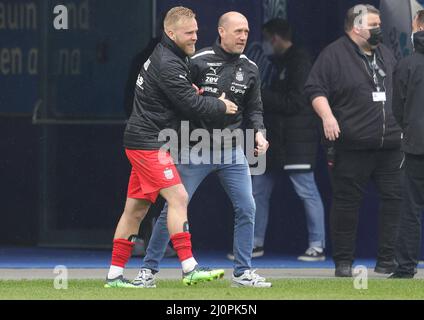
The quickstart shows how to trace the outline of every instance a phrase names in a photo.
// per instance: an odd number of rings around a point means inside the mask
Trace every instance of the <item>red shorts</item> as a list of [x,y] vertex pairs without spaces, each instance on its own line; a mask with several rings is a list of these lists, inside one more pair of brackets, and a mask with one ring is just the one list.
[[125,152],[132,166],[132,169],[129,181],[127,196],[128,198],[145,199],[153,203],[155,202],[161,189],[167,188],[181,183],[180,177],[172,159],[168,152],[157,150],[132,150],[126,149]]

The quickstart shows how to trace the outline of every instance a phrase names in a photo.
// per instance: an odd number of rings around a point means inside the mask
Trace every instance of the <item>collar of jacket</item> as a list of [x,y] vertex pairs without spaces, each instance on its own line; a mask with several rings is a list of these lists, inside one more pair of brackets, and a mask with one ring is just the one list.
[[[345,37],[347,40],[347,41],[361,57],[365,59],[366,58],[366,54],[361,49],[349,36],[346,32]],[[380,45],[378,45],[374,52],[376,55],[377,60],[379,60],[384,66],[384,61],[382,55],[380,47]]]
[[240,54],[237,54],[229,53],[223,49],[220,43],[220,37],[218,37],[218,38],[214,44],[213,47],[213,49],[215,53],[216,54],[224,59],[224,60],[229,62],[234,61],[240,58]]
[[176,45],[176,43],[167,36],[166,33],[163,33],[161,43],[179,57],[183,60],[186,61],[188,57],[187,56],[185,52]]
[[415,51],[420,53],[424,54],[424,31],[420,31],[415,33],[414,34],[414,45]]

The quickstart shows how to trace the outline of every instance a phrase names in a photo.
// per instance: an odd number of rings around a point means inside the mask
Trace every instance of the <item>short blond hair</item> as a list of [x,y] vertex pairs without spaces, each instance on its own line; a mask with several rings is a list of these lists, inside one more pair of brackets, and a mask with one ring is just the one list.
[[417,23],[420,27],[424,26],[424,10],[421,10],[417,11],[417,12],[415,16],[415,20],[416,18]]
[[174,7],[168,11],[165,17],[164,22],[164,29],[165,31],[169,29],[170,27],[174,26],[182,20],[186,20],[188,19],[195,18],[196,16],[194,12],[190,9],[185,7],[179,6],[175,7]]

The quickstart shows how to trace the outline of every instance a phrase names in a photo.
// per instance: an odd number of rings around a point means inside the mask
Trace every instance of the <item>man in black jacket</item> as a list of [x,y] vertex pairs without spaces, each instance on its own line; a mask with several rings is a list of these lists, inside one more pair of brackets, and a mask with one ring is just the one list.
[[401,132],[392,114],[392,75],[395,64],[395,60],[389,49],[381,44],[381,23],[379,11],[371,5],[358,5],[348,10],[345,22],[346,35],[331,44],[321,53],[313,67],[306,85],[306,91],[317,114],[321,117],[325,136],[334,146],[335,153],[334,164],[331,169],[333,192],[333,197],[330,224],[333,248],[333,257],[336,267],[335,276],[350,277],[352,273],[351,267],[354,259],[354,255],[359,206],[370,178],[375,183],[380,199],[378,250],[375,271],[381,273],[391,273],[395,270],[394,249],[398,227],[401,201],[401,169],[403,157],[400,147]]
[[[131,116],[137,79],[138,79],[139,72],[145,63],[153,52],[157,45],[161,41],[163,32],[163,21],[165,17],[163,17],[157,28],[157,36],[151,39],[144,49],[140,52],[136,54],[131,63],[125,88],[124,101],[124,111],[128,119]],[[162,196],[159,195],[155,203],[151,205],[146,215],[141,224],[138,235],[133,237],[134,246],[132,256],[144,256],[146,247],[148,243],[156,220],[164,206],[165,202]],[[172,257],[176,256],[176,253],[170,245],[168,244],[165,256],[168,257]]]
[[421,218],[424,208],[424,10],[420,10],[414,18],[412,29],[413,33],[412,38],[415,52],[410,56],[400,61],[394,73],[393,106],[393,112],[396,119],[403,130],[402,149],[405,153],[405,174],[403,200],[400,227],[396,248],[396,259],[399,265],[391,278],[413,278],[415,273],[419,258],[421,243]]
[[128,121],[124,135],[124,145],[126,154],[132,166],[125,207],[114,236],[111,266],[104,286],[109,288],[122,287],[137,287],[137,284],[129,283],[123,276],[125,266],[129,259],[134,244],[130,241],[133,235],[137,234],[141,223],[151,204],[155,202],[159,194],[169,203],[168,228],[174,248],[177,252],[183,271],[183,282],[188,285],[201,281],[210,280],[223,276],[223,270],[206,270],[199,268],[192,254],[190,235],[188,231],[187,212],[188,197],[169,152],[162,151],[164,142],[159,140],[162,130],[168,129],[178,130],[181,117],[191,117],[220,119],[227,113],[234,114],[238,108],[235,104],[223,98],[205,97],[198,96],[196,91],[193,87],[188,66],[188,57],[194,53],[197,39],[197,24],[194,13],[189,9],[182,7],[175,7],[168,12],[165,19],[163,38],[141,69],[137,80],[133,111]]
[[301,199],[304,205],[309,236],[309,246],[305,253],[297,258],[302,261],[320,261],[325,260],[324,248],[325,244],[324,210],[322,200],[316,184],[313,171],[315,166],[318,146],[318,138],[317,117],[310,106],[309,100],[304,94],[304,86],[312,66],[311,58],[306,51],[292,43],[292,34],[290,26],[286,20],[276,18],[267,22],[262,28],[265,41],[265,49],[268,45],[270,57],[273,67],[268,77],[270,85],[262,88],[262,97],[264,108],[264,123],[267,130],[267,137],[270,142],[270,147],[267,153],[267,172],[262,175],[252,176],[253,192],[256,204],[254,257],[263,255],[263,249],[269,213],[269,206],[272,189],[283,171],[287,172],[296,192]]
[[[219,38],[213,46],[199,51],[191,59],[191,72],[194,82],[207,97],[218,97],[223,93],[239,106],[237,114],[218,119],[216,118],[190,119],[190,127],[192,133],[199,132],[207,133],[206,138],[210,143],[208,150],[202,149],[203,154],[200,159],[193,155],[197,145],[183,146],[189,148],[188,152],[181,152],[191,156],[187,159],[185,155],[178,167],[181,177],[190,199],[200,184],[210,173],[215,172],[218,176],[234,207],[234,252],[235,258],[232,282],[233,286],[266,287],[271,287],[271,283],[251,270],[251,263],[253,244],[255,205],[252,193],[251,179],[249,173],[249,166],[241,146],[241,130],[244,122],[246,127],[255,133],[256,151],[260,154],[264,154],[269,146],[263,134],[264,127],[263,122],[259,72],[255,63],[242,54],[247,43],[249,30],[247,18],[237,12],[228,12],[221,17],[218,24]],[[162,258],[169,236],[166,230],[166,213],[169,208],[165,207],[154,228],[143,265],[137,277],[134,281],[143,285],[151,284],[154,279],[151,275],[159,271],[159,263]],[[227,134],[214,134],[215,129],[226,130]]]

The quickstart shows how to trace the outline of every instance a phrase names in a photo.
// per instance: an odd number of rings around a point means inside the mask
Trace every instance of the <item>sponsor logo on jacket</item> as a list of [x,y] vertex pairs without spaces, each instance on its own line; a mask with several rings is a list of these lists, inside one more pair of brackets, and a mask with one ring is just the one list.
[[209,86],[204,86],[203,89],[205,92],[215,93],[215,95],[218,91],[218,88],[213,88]]
[[141,75],[140,73],[138,76],[138,78],[136,84],[137,86],[143,90],[144,90],[143,86],[144,80],[142,76]]
[[218,77],[206,76],[205,82],[211,84],[217,84],[219,78]]
[[230,89],[230,90],[236,94],[240,94],[244,95],[248,87],[246,85],[237,83],[236,82],[232,82]]
[[236,72],[236,80],[240,82],[244,81],[244,74],[241,70],[240,68],[240,70]]

